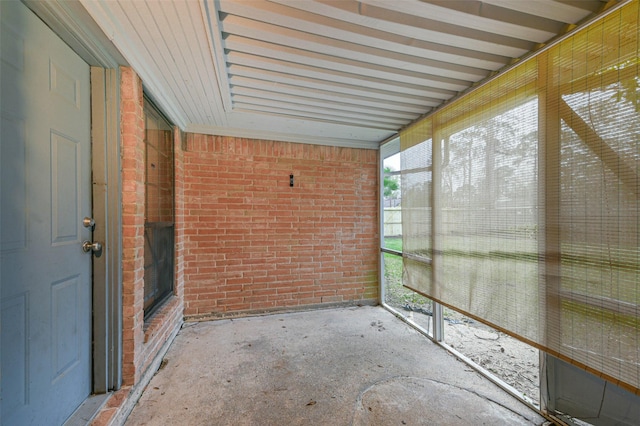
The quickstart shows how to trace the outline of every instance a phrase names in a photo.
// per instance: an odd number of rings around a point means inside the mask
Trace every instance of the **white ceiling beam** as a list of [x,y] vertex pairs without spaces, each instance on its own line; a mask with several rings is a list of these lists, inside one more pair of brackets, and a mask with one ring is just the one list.
[[396,78],[392,80],[365,76],[328,69],[320,69],[310,66],[271,58],[256,56],[240,52],[229,52],[227,56],[230,66],[239,65],[257,69],[263,69],[284,74],[290,74],[307,78],[339,83],[381,90],[392,91],[403,94],[407,94],[445,100],[449,99],[458,93],[454,90],[446,90],[428,85],[412,84],[400,81]]
[[243,95],[299,104],[310,105],[316,107],[322,107],[327,106],[333,109],[363,113],[368,113],[382,117],[391,117],[404,119],[417,118],[425,109],[425,107],[419,108],[415,107],[413,111],[409,110],[403,110],[390,105],[377,104],[372,101],[370,106],[365,102],[360,103],[346,102],[340,99],[325,99],[318,97],[312,92],[306,92],[297,90],[285,92],[281,91],[274,91],[272,87],[256,85],[254,87],[248,85],[246,86],[236,86],[232,87],[232,99],[235,100],[238,95]]
[[263,69],[253,68],[235,64],[229,65],[229,77],[232,83],[234,76],[244,77],[274,83],[284,84],[303,88],[320,90],[324,92],[343,94],[348,94],[379,102],[384,101],[400,102],[417,106],[427,106],[431,107],[439,105],[443,99],[432,98],[410,94],[405,94],[394,91],[376,89],[324,80],[314,79],[292,74],[285,74],[281,72],[276,72]]
[[499,24],[492,29],[499,31],[499,25],[507,23],[515,26],[514,33],[521,33],[522,27],[534,29],[547,34],[546,38],[551,38],[554,34],[564,33],[567,23],[512,9],[513,8],[505,8],[479,0],[469,1],[423,0],[419,1],[441,8],[466,14],[472,16],[493,21]]
[[[405,14],[394,13],[378,8],[376,14],[369,13],[364,15],[360,13],[360,3],[354,1],[342,2],[327,0],[306,1],[292,0],[268,0],[285,5],[335,19],[376,29],[415,39],[437,44],[482,52],[513,58],[520,57],[529,50],[523,47],[515,47],[460,35],[454,32],[443,33],[436,27],[425,26],[426,22],[415,19]],[[376,11],[373,7],[369,7],[369,12]],[[387,20],[387,15],[392,18]],[[395,4],[399,2],[391,2]]]
[[339,115],[312,113],[306,113],[298,110],[294,110],[265,106],[258,106],[250,104],[234,104],[235,111],[246,111],[268,113],[292,117],[300,119],[315,120],[319,120],[330,123],[353,125],[376,129],[395,131],[399,128],[401,124],[386,124],[371,120],[362,120],[348,119]]
[[478,40],[493,44],[531,50],[536,44],[549,38],[552,34],[525,29],[512,25],[495,22],[436,7],[416,0],[410,0],[392,3],[375,0],[358,0],[361,4],[360,11],[363,15],[379,18],[408,25],[419,28],[428,28],[433,29],[443,34],[461,36],[471,40]]
[[256,94],[249,88],[237,88],[232,93],[232,99],[235,105],[239,102],[243,102],[248,103],[248,99],[252,99],[262,105],[266,105],[270,102],[274,102],[274,106],[285,107],[293,109],[298,109],[302,111],[314,111],[337,114],[359,114],[359,118],[363,118],[368,117],[372,120],[385,122],[386,121],[397,123],[398,125],[407,123],[421,116],[418,114],[400,113],[396,112],[385,114],[384,111],[367,109],[359,109],[351,106],[338,104],[326,103],[319,105],[309,102],[305,102],[305,97],[299,97],[293,100],[285,97],[263,92]]
[[396,117],[389,115],[376,114],[369,111],[353,111],[343,108],[332,108],[332,104],[325,104],[321,106],[306,102],[296,103],[278,100],[274,98],[266,98],[232,94],[232,98],[234,105],[251,104],[251,105],[273,107],[284,109],[317,114],[322,114],[337,115],[344,118],[359,120],[366,120],[389,124],[397,128],[409,122],[418,117],[417,115],[402,117]]
[[476,81],[485,77],[489,74],[489,70],[476,68],[457,64],[433,60],[426,57],[403,54],[356,44],[331,38],[314,35],[236,16],[228,15],[221,23],[221,28],[225,33],[234,34],[276,44],[335,57],[411,71],[471,81]]
[[232,0],[220,0],[219,5],[222,12],[272,24],[312,34],[344,40],[362,45],[410,55],[428,57],[433,60],[455,63],[462,63],[472,67],[495,70],[509,63],[511,58],[473,50],[433,43],[335,19],[297,9],[265,0],[240,3]]
[[409,0],[394,2],[375,0],[360,0],[364,5],[360,8],[363,14],[377,16],[381,13],[401,14],[415,18],[414,22],[422,26],[428,24],[428,28],[436,28],[444,33],[462,35],[466,37],[509,46],[531,49],[527,47],[529,42],[541,43],[554,36],[555,32],[545,31],[508,22],[485,18],[481,16],[459,11],[450,7],[446,8],[433,4],[416,0]]
[[[510,9],[517,10],[521,12],[567,23],[576,24],[592,13],[598,11],[597,6],[593,7],[595,2],[585,2],[575,3],[584,7],[577,7],[569,2],[558,2],[550,0],[524,1],[502,0],[481,0],[485,3]],[[589,6],[589,9],[585,9],[584,6]]]
[[331,70],[335,69],[353,74],[392,80],[396,79],[408,83],[428,86],[435,85],[444,89],[458,91],[466,89],[471,83],[470,81],[424,74],[417,72],[370,64],[365,64],[360,62],[287,47],[274,45],[266,42],[230,35],[225,41],[226,48],[234,51],[238,51],[258,56],[262,56]]

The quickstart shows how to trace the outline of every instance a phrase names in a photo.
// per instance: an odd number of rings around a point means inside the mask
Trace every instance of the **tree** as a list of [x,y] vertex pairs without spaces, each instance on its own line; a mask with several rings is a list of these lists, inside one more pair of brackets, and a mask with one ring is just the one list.
[[392,171],[389,167],[384,167],[384,179],[383,183],[384,187],[384,193],[383,191],[384,198],[394,198],[399,188],[398,180],[396,176],[391,175]]

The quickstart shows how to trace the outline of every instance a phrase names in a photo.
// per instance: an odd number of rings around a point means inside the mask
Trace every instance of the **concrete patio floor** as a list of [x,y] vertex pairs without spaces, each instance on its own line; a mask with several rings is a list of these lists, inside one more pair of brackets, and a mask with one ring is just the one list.
[[319,310],[185,324],[166,355],[162,366],[152,380],[127,420],[126,425],[501,425],[542,425],[545,419],[394,316],[383,307],[360,307]]

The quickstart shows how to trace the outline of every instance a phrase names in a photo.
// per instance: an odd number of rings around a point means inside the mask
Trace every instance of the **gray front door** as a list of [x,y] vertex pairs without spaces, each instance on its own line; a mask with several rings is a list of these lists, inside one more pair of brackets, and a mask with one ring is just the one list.
[[91,230],[83,226],[83,217],[91,216],[90,123],[89,66],[19,1],[0,1],[1,59],[0,214],[1,356],[1,418],[4,425],[61,424],[91,392],[91,254],[82,252],[82,241],[91,239]]

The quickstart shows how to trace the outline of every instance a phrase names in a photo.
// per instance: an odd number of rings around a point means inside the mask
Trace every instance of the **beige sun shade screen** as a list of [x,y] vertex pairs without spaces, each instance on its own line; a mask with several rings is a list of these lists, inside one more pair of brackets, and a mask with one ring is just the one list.
[[640,386],[640,178],[640,97],[638,19],[637,0],[612,13],[429,117],[401,134],[402,157],[404,282],[410,288],[491,324],[560,357],[637,392]]
[[403,282],[408,286],[429,293],[431,282],[432,230],[431,212],[432,192],[432,145],[431,120],[424,120],[401,133],[400,138],[401,152],[402,224],[404,268],[403,273]]

